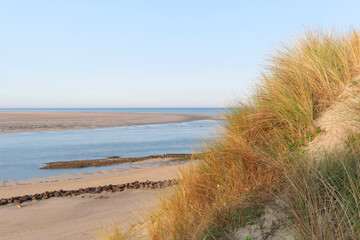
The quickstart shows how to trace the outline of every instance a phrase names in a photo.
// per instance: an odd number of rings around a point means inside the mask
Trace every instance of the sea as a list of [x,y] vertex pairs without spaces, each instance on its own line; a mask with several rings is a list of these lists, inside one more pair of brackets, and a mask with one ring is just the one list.
[[27,111],[34,112],[38,111],[45,112],[121,112],[142,113],[168,113],[191,114],[218,114],[224,111],[226,108],[0,108],[0,111]]
[[[215,129],[219,126],[219,121],[213,120],[203,120],[199,121],[159,124],[152,124],[132,126],[126,126],[111,128],[52,131],[0,134],[0,180],[17,180],[48,176],[66,173],[75,174],[85,170],[90,173],[95,170],[106,170],[115,166],[96,167],[77,169],[39,169],[47,162],[80,160],[106,158],[111,156],[130,157],[138,157],[150,155],[172,153],[186,153],[197,152],[204,140],[215,135]],[[40,111],[63,112],[124,112],[169,113],[212,114],[218,114],[226,110],[218,108],[30,108],[1,108],[0,111]]]

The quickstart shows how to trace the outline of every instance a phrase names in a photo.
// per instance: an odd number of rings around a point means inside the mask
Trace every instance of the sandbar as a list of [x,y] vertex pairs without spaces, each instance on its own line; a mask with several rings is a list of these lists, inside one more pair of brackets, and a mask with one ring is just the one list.
[[46,165],[40,169],[56,169],[77,168],[96,167],[103,166],[107,166],[125,164],[134,163],[134,162],[138,163],[165,162],[174,161],[172,162],[180,161],[191,160],[192,155],[194,159],[199,159],[200,154],[165,154],[161,155],[153,155],[142,157],[135,157],[121,158],[117,156],[107,158],[103,159],[81,160],[67,161],[61,161],[45,163]]
[[155,113],[102,113],[80,112],[10,112],[2,111],[0,114],[0,133],[38,132],[41,131],[55,131],[81,129],[111,128],[114,127],[138,125],[184,122],[202,120],[216,119],[219,116],[215,114],[177,114]]

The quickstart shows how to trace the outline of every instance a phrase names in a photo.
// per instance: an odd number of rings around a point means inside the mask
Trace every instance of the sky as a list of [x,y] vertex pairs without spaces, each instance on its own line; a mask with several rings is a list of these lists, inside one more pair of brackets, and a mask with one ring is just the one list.
[[307,27],[320,27],[348,31],[351,27],[360,29],[360,1],[241,1],[183,0],[179,1],[143,0],[126,1],[116,0],[58,0],[36,1],[0,0],[0,108],[17,108],[120,107],[224,107],[232,103],[235,98],[242,99],[250,94],[266,64],[266,60],[280,43],[290,40],[294,35],[299,34]]

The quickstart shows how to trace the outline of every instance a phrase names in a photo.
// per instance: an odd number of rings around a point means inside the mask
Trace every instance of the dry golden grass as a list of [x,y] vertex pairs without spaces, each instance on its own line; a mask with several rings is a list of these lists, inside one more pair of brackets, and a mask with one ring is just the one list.
[[225,234],[231,228],[235,228],[252,220],[259,214],[258,203],[266,200],[269,196],[286,182],[286,173],[282,169],[292,169],[290,155],[301,153],[302,147],[316,135],[315,120],[336,98],[346,85],[358,74],[360,59],[360,32],[353,30],[347,33],[337,35],[332,32],[307,30],[304,35],[299,37],[276,53],[270,60],[266,70],[262,75],[260,83],[255,90],[249,101],[237,103],[228,111],[224,113],[225,120],[217,138],[207,142],[202,150],[206,160],[182,173],[178,187],[172,196],[161,200],[159,206],[145,223],[151,239],[214,239]]
[[117,223],[112,223],[112,224],[103,229],[100,229],[99,233],[98,231],[98,239],[101,240],[123,240],[130,239],[129,236],[130,231],[123,231],[119,226]]

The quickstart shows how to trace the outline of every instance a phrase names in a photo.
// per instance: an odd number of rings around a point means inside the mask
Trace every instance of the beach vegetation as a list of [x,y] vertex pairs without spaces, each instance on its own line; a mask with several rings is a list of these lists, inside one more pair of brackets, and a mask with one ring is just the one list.
[[322,161],[311,159],[297,159],[291,165],[284,174],[287,187],[282,193],[282,198],[286,204],[289,216],[291,216],[291,220],[288,224],[299,239],[359,239],[360,235],[360,208],[359,204],[360,198],[360,148],[352,148],[340,152],[324,154]]
[[98,233],[98,239],[101,240],[130,240],[131,238],[130,234],[130,230],[128,231],[124,231],[118,224],[114,222],[103,229],[100,229]]
[[[236,102],[223,113],[222,128],[218,130],[217,136],[204,142],[204,146],[200,150],[204,160],[182,170],[178,184],[171,196],[161,198],[157,207],[143,223],[151,239],[216,239],[226,236],[232,231],[245,225],[255,223],[268,203],[279,201],[283,203],[287,216],[284,221],[297,239],[360,239],[360,210],[359,206],[360,194],[360,177],[359,152],[354,147],[338,152],[323,152],[320,158],[307,153],[306,146],[325,131],[317,126],[316,121],[337,99],[347,86],[357,84],[360,62],[360,32],[353,29],[344,33],[337,33],[333,31],[307,29],[304,34],[283,45],[270,57],[257,85],[248,100]],[[358,138],[354,137],[349,142],[356,142]]]

